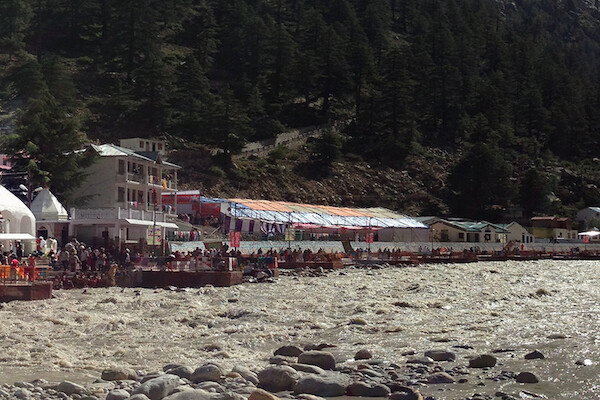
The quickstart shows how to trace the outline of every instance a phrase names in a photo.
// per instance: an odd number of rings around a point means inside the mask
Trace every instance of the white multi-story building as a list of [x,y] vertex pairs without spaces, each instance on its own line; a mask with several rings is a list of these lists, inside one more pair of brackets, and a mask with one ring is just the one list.
[[177,225],[170,222],[171,206],[162,206],[162,192],[177,191],[177,171],[180,167],[165,161],[159,151],[136,151],[111,144],[96,145],[92,144],[84,150],[93,153],[97,156],[93,164],[87,169],[84,181],[73,195],[84,207],[71,209],[71,220],[69,226],[69,236],[75,236],[82,240],[95,241],[136,242],[145,241],[149,243],[165,236],[165,229],[177,229]]
[[166,155],[166,147],[164,141],[159,140],[155,139],[135,138],[130,138],[126,139],[120,139],[119,143],[120,147],[136,151],[137,152],[156,152],[162,156]]

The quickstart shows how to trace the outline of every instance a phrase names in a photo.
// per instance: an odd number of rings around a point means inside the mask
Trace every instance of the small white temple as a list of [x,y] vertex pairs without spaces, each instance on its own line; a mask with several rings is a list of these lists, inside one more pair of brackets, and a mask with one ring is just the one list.
[[67,233],[69,224],[67,211],[55,196],[51,193],[49,189],[43,188],[37,195],[31,204],[31,210],[36,219],[37,236],[41,236],[45,239],[52,238],[61,238]]
[[36,249],[35,237],[36,231],[36,219],[34,215],[26,205],[18,198],[3,186],[0,186],[0,243],[2,252],[7,252],[11,250],[16,251],[17,245],[20,242],[23,248],[23,255],[27,255]]

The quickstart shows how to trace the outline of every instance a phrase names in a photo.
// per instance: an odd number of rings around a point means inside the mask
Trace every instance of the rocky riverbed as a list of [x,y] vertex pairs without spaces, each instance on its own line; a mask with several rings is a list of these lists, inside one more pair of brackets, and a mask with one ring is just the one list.
[[420,266],[416,268],[350,269],[330,272],[317,277],[304,274],[280,277],[272,283],[240,285],[236,287],[181,290],[90,289],[86,291],[57,291],[54,299],[36,302],[12,302],[0,307],[0,371],[0,398],[43,399],[121,399],[216,400],[273,400],[272,396],[310,400],[341,395],[401,399],[494,399],[535,398],[566,399],[600,397],[599,268],[597,261],[539,261]]

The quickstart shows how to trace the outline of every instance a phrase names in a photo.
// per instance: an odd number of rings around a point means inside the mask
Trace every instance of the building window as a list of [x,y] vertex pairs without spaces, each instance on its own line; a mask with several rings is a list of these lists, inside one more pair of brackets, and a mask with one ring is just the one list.
[[158,143],[158,150],[161,151],[162,151],[163,147],[162,143]]
[[123,160],[118,160],[118,174],[123,175],[125,172],[125,161]]
[[142,141],[139,142],[139,146],[142,150],[144,147],[144,142]]
[[118,187],[118,196],[117,201],[120,202],[125,202],[125,189],[122,187]]
[[458,239],[460,240],[464,240],[464,234],[463,232],[459,232],[458,235]]
[[440,235],[440,241],[443,242],[449,242],[449,233],[447,229],[442,229]]

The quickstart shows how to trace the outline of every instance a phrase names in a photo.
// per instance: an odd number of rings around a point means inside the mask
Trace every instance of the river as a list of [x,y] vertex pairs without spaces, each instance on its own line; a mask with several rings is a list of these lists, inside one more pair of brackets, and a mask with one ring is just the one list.
[[[420,390],[441,399],[459,399],[475,392],[493,394],[499,389],[512,394],[523,389],[555,399],[600,398],[600,264],[596,261],[544,261],[483,262],[468,264],[441,264],[406,268],[352,269],[331,272],[322,277],[282,276],[275,283],[245,284],[229,288],[207,288],[178,291],[120,288],[56,291],[54,300],[6,303],[0,310],[0,338],[3,350],[0,354],[1,383],[44,378],[55,381],[67,378],[86,383],[98,378],[103,369],[110,366],[125,366],[148,371],[158,370],[168,363],[182,363],[196,366],[208,361],[217,361],[226,366],[242,365],[257,368],[265,365],[275,349],[284,344],[330,343],[338,346],[332,350],[339,363],[349,359],[361,348],[370,349],[376,358],[400,364],[406,361],[405,351],[414,350],[419,354],[428,349],[448,348],[457,353],[456,365],[468,365],[466,357],[498,350],[511,350],[495,353],[500,364],[486,372],[474,371],[465,384],[431,385]],[[524,386],[513,381],[495,382],[485,379],[504,370],[534,372],[541,382]],[[524,360],[523,355],[535,349],[539,350],[547,357],[542,360]],[[593,360],[591,366],[574,365],[580,358]]]

